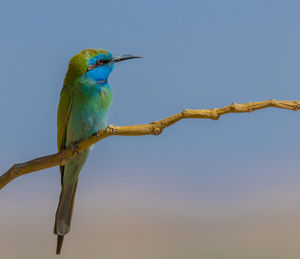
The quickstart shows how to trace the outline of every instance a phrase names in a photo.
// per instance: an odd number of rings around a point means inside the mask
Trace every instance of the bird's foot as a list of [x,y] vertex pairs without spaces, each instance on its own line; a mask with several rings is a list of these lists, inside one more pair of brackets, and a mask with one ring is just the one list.
[[108,125],[106,129],[105,130],[108,135],[114,135],[118,133],[118,126],[112,125]]
[[100,137],[103,133],[105,131],[103,129],[99,129],[96,134],[96,138]]
[[72,150],[72,154],[74,154],[76,151],[77,157],[79,154],[79,147],[77,143],[76,142],[72,142],[70,145],[70,146]]

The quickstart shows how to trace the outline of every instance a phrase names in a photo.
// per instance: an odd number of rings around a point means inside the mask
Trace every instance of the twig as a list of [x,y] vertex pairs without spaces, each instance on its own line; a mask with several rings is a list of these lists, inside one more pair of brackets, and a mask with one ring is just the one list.
[[[161,120],[152,122],[148,124],[125,126],[109,126],[104,130],[102,130],[85,140],[78,142],[78,151],[80,152],[99,141],[107,137],[114,135],[128,136],[151,135],[160,135],[164,129],[181,120],[187,118],[207,119],[218,120],[220,116],[230,113],[244,113],[266,108],[269,107],[273,107],[297,111],[300,107],[300,101],[277,101],[273,99],[265,101],[240,104],[234,103],[226,107],[211,109],[192,110],[186,109],[181,112]],[[0,190],[11,181],[19,176],[40,170],[65,164],[75,155],[71,147],[54,154],[34,159],[27,162],[13,165],[11,168],[0,177]]]

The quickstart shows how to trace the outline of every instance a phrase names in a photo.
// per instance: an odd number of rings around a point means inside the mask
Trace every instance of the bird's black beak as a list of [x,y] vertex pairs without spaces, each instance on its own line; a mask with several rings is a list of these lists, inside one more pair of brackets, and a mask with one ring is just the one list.
[[117,55],[119,56],[114,56],[112,60],[109,62],[114,64],[115,63],[116,63],[126,60],[140,58],[144,58],[140,56],[128,55]]

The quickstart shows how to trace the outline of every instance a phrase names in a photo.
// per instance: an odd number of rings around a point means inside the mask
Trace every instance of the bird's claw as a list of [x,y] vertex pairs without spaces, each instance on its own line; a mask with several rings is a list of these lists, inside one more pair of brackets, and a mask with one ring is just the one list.
[[106,134],[112,135],[117,134],[118,130],[118,127],[114,125],[108,125],[106,129],[104,130],[108,133]]
[[73,156],[76,151],[77,157],[79,154],[79,147],[77,143],[76,142],[72,142],[70,145],[70,146],[72,150],[72,152]]
[[101,135],[103,132],[103,130],[101,129],[99,129],[96,134],[96,140],[100,135],[101,137]]

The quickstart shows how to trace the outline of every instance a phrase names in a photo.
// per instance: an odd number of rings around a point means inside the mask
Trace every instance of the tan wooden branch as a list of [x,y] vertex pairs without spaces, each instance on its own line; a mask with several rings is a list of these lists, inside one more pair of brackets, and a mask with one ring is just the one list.
[[[148,124],[125,126],[109,126],[104,130],[100,131],[89,138],[89,139],[78,142],[78,151],[80,152],[99,141],[107,137],[114,135],[128,136],[151,135],[159,135],[164,129],[181,120],[186,118],[209,119],[218,120],[220,116],[230,113],[241,113],[250,112],[269,107],[273,107],[297,111],[300,107],[300,101],[277,101],[272,99],[265,101],[240,104],[234,103],[226,107],[211,109],[192,110],[186,109],[181,112],[166,118],[159,121],[152,122]],[[0,177],[0,190],[11,181],[19,176],[40,170],[52,167],[66,164],[75,155],[70,147],[55,154],[37,158],[27,162],[13,165],[11,168]]]

